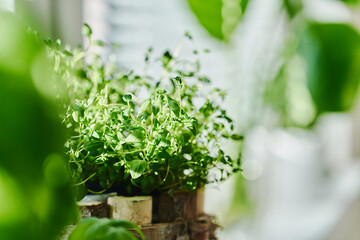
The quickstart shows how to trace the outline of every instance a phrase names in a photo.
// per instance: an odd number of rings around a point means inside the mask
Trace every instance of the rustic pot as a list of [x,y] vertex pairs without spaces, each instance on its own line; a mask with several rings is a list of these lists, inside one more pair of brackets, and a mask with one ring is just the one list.
[[81,218],[93,217],[102,218],[108,218],[109,216],[109,207],[107,203],[106,202],[96,201],[81,201],[77,203]]
[[110,207],[110,218],[117,219],[122,219],[130,221],[140,226],[143,225],[147,225],[151,224],[152,220],[152,206],[153,202],[151,196],[140,196],[132,197],[116,196],[112,196],[108,198],[108,204]]
[[107,203],[107,198],[111,196],[116,196],[116,193],[108,193],[106,194],[90,195],[86,195],[81,201],[77,202],[77,203],[81,218],[92,217],[102,218],[106,218],[109,217],[109,207]]
[[154,208],[153,215],[153,222],[164,223],[168,223],[178,221],[190,221],[196,219],[196,217],[204,212],[203,206],[204,206],[204,190],[199,190],[194,193],[191,193],[187,191],[178,191],[173,193],[173,196],[171,196],[167,193],[162,193],[154,199],[153,208]]

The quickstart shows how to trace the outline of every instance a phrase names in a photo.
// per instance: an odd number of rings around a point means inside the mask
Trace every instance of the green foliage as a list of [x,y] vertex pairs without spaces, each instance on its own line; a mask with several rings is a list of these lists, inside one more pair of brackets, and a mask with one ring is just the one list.
[[309,91],[307,87],[306,70],[305,64],[302,58],[297,54],[298,44],[297,39],[291,38],[286,44],[287,46],[282,57],[283,61],[283,64],[274,79],[271,80],[266,83],[263,96],[264,104],[272,109],[277,115],[277,123],[283,127],[296,127],[307,128],[314,123],[316,115],[316,110]]
[[199,21],[202,26],[213,36],[221,40],[228,40],[231,34],[240,21],[241,18],[247,7],[249,0],[187,0],[191,9]]
[[288,14],[291,18],[296,16],[297,14],[297,13],[301,12],[303,8],[303,4],[302,0],[283,0],[283,5]]
[[[74,132],[65,144],[73,179],[79,187],[84,183],[88,185],[100,185],[105,191],[112,186],[123,189],[122,194],[145,194],[155,191],[163,191],[179,189],[194,191],[208,183],[225,180],[230,175],[240,170],[240,158],[232,159],[219,148],[225,140],[242,140],[241,136],[233,133],[234,127],[233,122],[219,105],[225,96],[224,92],[218,89],[208,90],[210,80],[199,72],[198,60],[193,62],[179,59],[169,51],[165,52],[160,60],[163,67],[162,79],[156,80],[149,76],[136,75],[133,71],[125,73],[113,62],[103,63],[100,57],[90,51],[84,52],[78,49],[66,50],[71,54],[65,54],[64,50],[49,44],[48,52],[51,57],[60,59],[58,72],[68,87],[70,102],[66,103],[66,111],[63,123]],[[89,64],[81,60],[86,54]],[[150,63],[150,50],[145,62]],[[193,101],[203,102],[197,107]]]
[[65,139],[64,129],[59,121],[57,109],[47,98],[43,93],[47,89],[47,85],[43,85],[37,80],[43,76],[34,73],[34,69],[38,68],[37,64],[41,63],[45,75],[47,71],[48,61],[43,52],[43,48],[33,35],[29,33],[17,16],[7,13],[0,12],[0,100],[1,104],[0,113],[0,202],[0,238],[8,240],[26,239],[31,240],[50,240],[55,239],[62,229],[64,225],[73,223],[76,219],[76,207],[70,187],[70,179],[64,159],[62,146]]
[[75,228],[69,236],[69,240],[135,240],[139,239],[133,234],[136,233],[140,236],[140,239],[145,239],[143,234],[139,228],[134,224],[130,222],[123,220],[118,220],[103,218],[86,218],[77,224]]
[[307,29],[304,35],[301,46],[302,53],[307,63],[308,83],[309,89],[318,111],[320,113],[328,111],[345,111],[351,108],[356,97],[360,78],[360,46],[360,36],[357,30],[348,24],[332,23],[311,23]]
[[359,3],[359,0],[338,0],[341,1],[345,3],[355,5]]

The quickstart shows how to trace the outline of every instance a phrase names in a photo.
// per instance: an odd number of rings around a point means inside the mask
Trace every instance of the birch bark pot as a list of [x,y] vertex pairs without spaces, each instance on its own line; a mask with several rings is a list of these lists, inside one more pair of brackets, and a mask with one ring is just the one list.
[[113,196],[108,198],[108,204],[110,207],[110,218],[117,219],[122,219],[130,221],[138,225],[138,226],[147,225],[151,224],[152,218],[152,204],[153,204],[151,196],[123,197],[125,196]]
[[106,202],[94,201],[81,201],[77,203],[80,213],[81,218],[91,217],[104,218],[110,217],[109,216],[109,207],[107,203]]
[[161,193],[156,200],[153,205],[154,209],[154,215],[153,222],[157,222],[164,223],[174,222],[178,220],[188,221],[196,219],[197,216],[203,213],[204,199],[204,192],[202,189],[195,192],[196,193],[191,193],[187,191],[182,191],[174,192],[173,196],[171,196],[167,193]]

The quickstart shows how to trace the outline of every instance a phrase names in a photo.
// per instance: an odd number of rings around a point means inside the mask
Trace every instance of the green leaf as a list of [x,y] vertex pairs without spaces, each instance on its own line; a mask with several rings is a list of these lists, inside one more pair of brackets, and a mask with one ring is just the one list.
[[339,0],[339,1],[349,4],[354,5],[360,2],[358,1],[360,0]]
[[156,94],[162,95],[166,93],[166,90],[162,88],[158,88],[156,92],[158,93]]
[[199,81],[205,83],[210,83],[211,81],[208,77],[204,76],[200,76],[202,77],[199,77]]
[[52,40],[50,39],[44,39],[43,42],[44,42],[46,46],[51,47],[53,46]]
[[132,96],[129,94],[127,94],[123,96],[123,100],[126,102],[130,102],[132,100]]
[[229,137],[232,137],[230,138],[237,141],[245,139],[244,138],[244,136],[237,134],[233,134]]
[[94,137],[98,139],[101,137],[99,135],[98,132],[94,131],[92,135]]
[[64,55],[71,57],[74,55],[70,52],[66,50],[64,50],[62,51]]
[[153,190],[157,188],[157,178],[153,176],[146,176],[142,179],[141,184],[141,188],[145,194],[147,194],[153,192]]
[[147,162],[144,160],[134,160],[130,162],[130,173],[132,178],[135,179],[139,178],[145,171],[147,168]]
[[79,184],[81,185],[77,185],[73,186],[72,191],[73,189],[73,193],[75,197],[76,201],[79,201],[83,199],[86,195],[88,191],[88,190],[85,184]]
[[140,130],[136,130],[134,131],[128,135],[128,136],[125,140],[126,143],[141,143],[145,137],[145,133],[144,135],[143,131]]
[[249,2],[251,0],[241,0],[240,2],[240,6],[243,13],[245,13],[246,10]]
[[228,40],[231,34],[240,21],[241,17],[245,11],[249,0],[191,0],[187,0],[191,9],[199,21],[202,26],[213,36],[221,40]]
[[124,137],[120,131],[118,133],[117,131],[117,136],[118,140],[123,140],[124,138]]
[[[62,147],[65,141],[64,137],[66,133],[58,118],[60,113],[56,103],[58,97],[62,98],[61,82],[51,77],[58,74],[47,67],[54,66],[54,46],[49,42],[49,49],[42,45],[40,40],[29,27],[29,22],[14,14],[1,10],[0,15],[0,100],[1,104],[0,113],[0,149],[1,154],[0,167],[0,239],[8,240],[15,239],[56,239],[58,234],[65,225],[70,224],[76,220],[76,206],[68,179],[67,170],[61,159],[64,150]],[[55,52],[57,60],[62,57],[60,52]],[[46,58],[47,53],[52,54],[52,60]],[[55,89],[53,84],[59,84]]]
[[178,102],[177,102],[171,98],[171,97],[167,95],[168,104],[169,104],[171,111],[176,115],[174,116],[179,117],[180,112],[180,108]]
[[156,116],[158,113],[160,109],[159,108],[159,107],[152,105],[151,108],[151,110],[154,116]]
[[149,106],[151,101],[150,100],[149,98],[148,100],[144,101],[139,110],[138,113],[137,117],[138,117],[146,111]]
[[84,150],[87,151],[94,151],[98,149],[103,148],[104,144],[102,141],[96,140],[87,140],[84,144]]
[[192,40],[193,39],[191,34],[187,31],[186,30],[185,35],[189,40]]
[[296,13],[298,13],[303,9],[303,5],[302,0],[283,0],[283,4],[289,16],[292,18],[298,14]]
[[79,120],[79,112],[77,111],[75,111],[72,113],[72,117],[75,122],[78,122]]
[[92,31],[89,25],[87,24],[83,24],[82,29],[82,35],[88,37],[90,37],[92,33]]
[[169,51],[166,51],[163,55],[162,60],[164,68],[165,67],[167,67],[170,62],[173,58],[173,57]]
[[103,42],[99,40],[94,40],[96,41],[92,41],[92,45],[93,44],[97,46],[103,47],[105,45],[104,42]]
[[185,126],[186,127],[191,131],[193,135],[196,135],[197,131],[196,125],[194,121],[190,120],[185,120],[183,121]]
[[86,218],[80,221],[70,235],[68,239],[71,240],[100,240],[98,239],[107,240],[135,240],[137,239],[132,231],[133,231],[139,234],[141,239],[144,239],[144,236],[140,229],[134,224],[130,222],[123,220],[119,220],[103,218],[97,218],[89,217],[91,218]]
[[330,111],[345,111],[351,108],[355,102],[359,85],[360,75],[360,36],[357,30],[348,24],[334,23],[311,23],[307,29],[301,43],[301,52],[306,62],[307,66],[308,87],[310,91],[311,95],[319,113]]

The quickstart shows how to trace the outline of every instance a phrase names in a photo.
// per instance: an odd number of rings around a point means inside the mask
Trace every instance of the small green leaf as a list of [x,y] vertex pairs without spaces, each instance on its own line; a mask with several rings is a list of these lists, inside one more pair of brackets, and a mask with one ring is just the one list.
[[71,57],[74,55],[70,52],[66,50],[64,50],[62,51],[64,55]]
[[125,140],[126,143],[138,143],[142,142],[145,137],[145,134],[140,130],[136,130],[134,131],[128,135],[128,136]]
[[199,81],[205,83],[210,83],[211,81],[208,77],[204,76],[200,76],[202,77],[199,77]]
[[118,130],[117,135],[118,140],[120,140],[124,139],[124,137],[120,131],[119,132]]
[[166,51],[163,55],[162,60],[164,68],[165,67],[167,67],[170,62],[173,58],[173,57],[169,51]]
[[185,35],[189,40],[192,40],[192,35],[187,31],[186,30]]
[[88,37],[90,37],[92,33],[92,31],[89,25],[85,23],[84,25],[83,23],[82,30],[82,35]]
[[244,136],[237,134],[232,134],[231,137],[231,139],[239,141],[237,140],[243,140],[244,138]]
[[171,97],[167,95],[168,104],[169,104],[171,111],[176,115],[174,116],[179,117],[180,112],[180,108],[178,102],[177,102],[171,98]]
[[138,116],[137,114],[138,117],[146,111],[149,106],[151,101],[149,99],[145,101],[144,101],[140,108],[138,112]]
[[104,47],[103,46],[105,45],[103,41],[98,40],[95,40],[91,42],[96,46]]
[[151,110],[154,116],[156,116],[158,113],[160,109],[159,108],[159,107],[152,105],[151,108]]
[[288,14],[291,18],[295,17],[303,8],[303,5],[302,0],[283,0],[283,5]]
[[42,41],[44,42],[46,46],[51,47],[53,46],[52,41],[51,39],[46,39]]
[[145,171],[147,168],[147,162],[144,160],[134,160],[130,162],[130,173],[132,178],[135,179],[139,178]]
[[157,93],[161,95],[165,94],[166,92],[166,90],[162,88],[158,88],[160,89],[157,89]]
[[132,96],[129,94],[127,94],[123,96],[123,100],[126,102],[130,102],[132,100]]
[[194,122],[190,120],[185,120],[184,123],[185,127],[186,127],[191,131],[193,135],[196,135],[197,131],[196,125],[195,122]]
[[79,120],[79,112],[78,111],[74,111],[72,114],[73,120],[76,122],[80,121]]
[[146,176],[142,179],[141,183],[141,187],[143,190],[145,194],[151,193],[153,190],[157,188],[157,179],[153,176]]
[[99,135],[95,130],[92,135],[94,137],[98,139],[101,137]]
[[89,140],[84,143],[84,150],[87,151],[94,151],[98,149],[103,148],[104,145],[102,141],[96,140]]
[[166,147],[171,145],[171,141],[167,139],[163,138],[162,137],[158,146],[162,146]]

